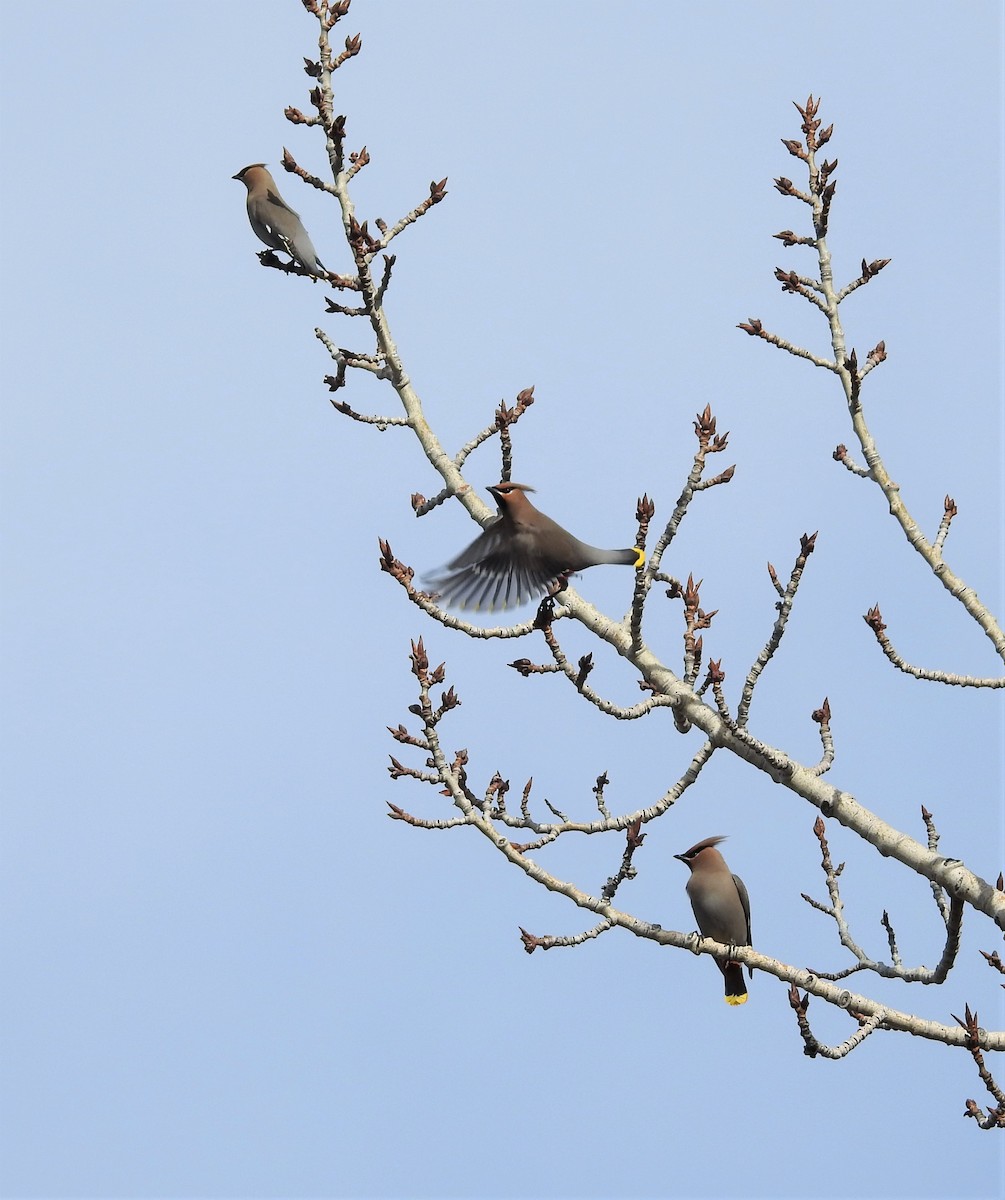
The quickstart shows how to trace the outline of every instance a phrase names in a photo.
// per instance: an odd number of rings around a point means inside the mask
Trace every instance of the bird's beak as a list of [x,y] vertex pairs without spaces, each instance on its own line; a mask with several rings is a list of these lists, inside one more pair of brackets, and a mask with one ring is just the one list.
[[685,859],[683,855],[680,854],[672,856],[677,860],[680,861],[685,862]]

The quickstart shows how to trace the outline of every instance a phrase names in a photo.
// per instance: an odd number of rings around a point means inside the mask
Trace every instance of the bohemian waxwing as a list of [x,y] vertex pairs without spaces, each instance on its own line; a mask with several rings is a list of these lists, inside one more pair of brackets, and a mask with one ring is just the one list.
[[464,609],[504,609],[548,593],[562,576],[601,564],[624,564],[640,568],[645,562],[643,549],[603,550],[582,542],[536,508],[527,497],[530,486],[505,481],[487,489],[496,500],[499,512],[474,542],[446,566],[441,574],[428,581],[446,603]]
[[327,274],[297,213],[289,207],[280,195],[272,176],[263,164],[250,164],[231,178],[244,182],[247,189],[247,211],[252,229],[262,242],[273,249],[287,252],[296,263],[313,275]]
[[[749,900],[747,890],[741,879],[730,871],[722,855],[715,847],[726,838],[718,836],[704,839],[683,853],[674,857],[686,864],[691,872],[686,888],[700,932],[706,937],[730,946],[751,946]],[[746,1003],[748,996],[740,964],[734,961],[716,962],[724,976],[726,1002],[732,1006]]]

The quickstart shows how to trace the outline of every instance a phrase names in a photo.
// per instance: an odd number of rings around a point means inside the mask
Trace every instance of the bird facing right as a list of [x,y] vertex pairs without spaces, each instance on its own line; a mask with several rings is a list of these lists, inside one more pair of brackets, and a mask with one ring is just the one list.
[[247,189],[247,212],[252,229],[261,241],[272,249],[285,251],[299,265],[313,275],[326,275],[327,271],[315,252],[312,242],[298,215],[281,197],[272,175],[262,163],[248,165],[231,178],[243,182]]
[[566,575],[600,564],[630,565],[638,569],[646,562],[643,549],[604,550],[584,543],[537,509],[525,493],[535,490],[527,485],[504,481],[487,489],[496,501],[499,512],[475,541],[447,565],[442,574],[428,581],[445,602],[463,609],[504,609],[548,593]]
[[[704,839],[683,853],[673,857],[687,864],[691,873],[686,888],[699,929],[704,936],[730,946],[751,946],[749,897],[743,881],[730,871],[722,855],[716,848],[726,837],[715,836]],[[739,1006],[747,1001],[748,995],[741,964],[735,961],[716,961],[724,977],[726,1003]]]

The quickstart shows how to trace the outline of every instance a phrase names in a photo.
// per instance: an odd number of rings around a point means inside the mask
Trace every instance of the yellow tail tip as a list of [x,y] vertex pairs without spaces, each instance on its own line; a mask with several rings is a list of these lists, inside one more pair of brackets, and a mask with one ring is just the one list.
[[741,995],[726,995],[725,999],[727,1004],[731,1006],[738,1006],[746,1003],[748,999],[748,993],[744,993]]
[[639,547],[635,547],[636,555],[636,560],[633,567],[637,570],[642,568],[645,564],[646,558],[645,551]]

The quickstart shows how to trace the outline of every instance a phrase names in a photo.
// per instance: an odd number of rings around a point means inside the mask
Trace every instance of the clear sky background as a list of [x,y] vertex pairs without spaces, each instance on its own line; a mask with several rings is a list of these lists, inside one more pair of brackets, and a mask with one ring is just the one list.
[[[545,655],[541,642],[473,644],[424,620],[376,565],[378,535],[421,572],[440,566],[477,532],[458,505],[417,523],[408,496],[439,483],[406,434],[354,426],[329,407],[319,323],[342,345],[369,350],[365,329],[323,314],[323,288],[260,268],[235,170],[266,159],[330,267],[349,268],[335,207],[279,170],[284,143],[315,172],[326,170],[322,138],[283,120],[287,103],[305,108],[317,30],[297,0],[219,3],[3,5],[3,728],[0,1186],[5,1197],[994,1197],[1002,1192],[1002,1140],[961,1118],[966,1097],[985,1099],[968,1055],[881,1033],[839,1064],[806,1059],[780,982],[756,975],[746,1008],[727,1008],[713,963],[613,932],[574,951],[524,954],[517,929],[569,934],[592,923],[561,898],[540,892],[473,833],[424,833],[387,820],[386,800],[428,815],[450,815],[433,790],[387,779],[388,726],[409,721],[408,639],[421,634],[464,700],[442,729],[447,747],[468,746],[476,788],[495,771],[585,818],[595,777],[607,770],[612,811],[655,802],[700,745],[659,715],[629,726],[601,719],[555,678],[520,679],[505,663]],[[992,881],[1003,866],[1001,693],[941,689],[893,672],[860,617],[876,601],[907,659],[960,672],[995,674],[991,647],[904,543],[878,492],[829,457],[850,434],[837,381],[736,331],[748,317],[826,353],[824,323],[771,278],[774,266],[813,267],[769,235],[804,225],[804,207],[775,193],[772,177],[801,175],[778,139],[800,136],[792,100],[821,93],[839,167],[831,240],[839,281],[878,256],[894,262],[843,308],[850,345],[890,352],[864,394],[876,437],[913,513],[931,536],[948,491],[959,505],[946,556],[984,600],[1002,613],[1002,23],[999,3],[483,3],[356,0],[343,32],[363,34],[363,54],[336,77],[350,146],[373,155],[355,190],[361,215],[395,220],[446,174],[449,198],[401,239],[388,312],[409,372],[445,445],[455,449],[487,423],[495,404],[534,383],[538,402],[517,429],[515,477],[537,485],[540,507],[597,545],[629,545],[639,493],[669,516],[693,456],[692,416],[711,403],[738,469],[733,483],[700,496],[664,567],[704,579],[703,607],[719,609],[705,652],[723,660],[732,699],[775,618],[766,560],[787,575],[803,532],[821,531],[785,642],[757,694],[753,732],[812,763],[820,751],[810,712],[829,695],[838,757],[829,779],[922,840],[921,804],[935,812],[944,850]],[[649,834],[619,904],[668,928],[693,929],[678,853],[705,835],[729,833],[728,860],[750,888],[755,943],[768,954],[824,970],[849,964],[831,924],[798,896],[825,897],[810,808],[753,771],[720,759]],[[887,907],[907,962],[935,964],[942,929],[926,885],[835,826],[830,831],[854,934],[881,958]],[[977,951],[1001,949],[993,926],[969,916],[958,970],[937,990],[856,978],[853,987],[944,1022],[970,1002],[988,1027],[1002,1028],[1001,989]],[[595,893],[619,864],[623,838],[567,846],[541,861]],[[583,577],[581,593],[617,617],[627,608],[630,577],[605,568]],[[343,397],[362,410],[396,411],[390,391],[355,379]],[[605,660],[593,678],[616,699],[634,702],[635,681]],[[809,1010],[819,1037],[839,1043],[853,1027],[818,1001]],[[649,638],[672,665],[680,662],[676,609]],[[468,465],[477,487],[500,474],[494,442]]]

